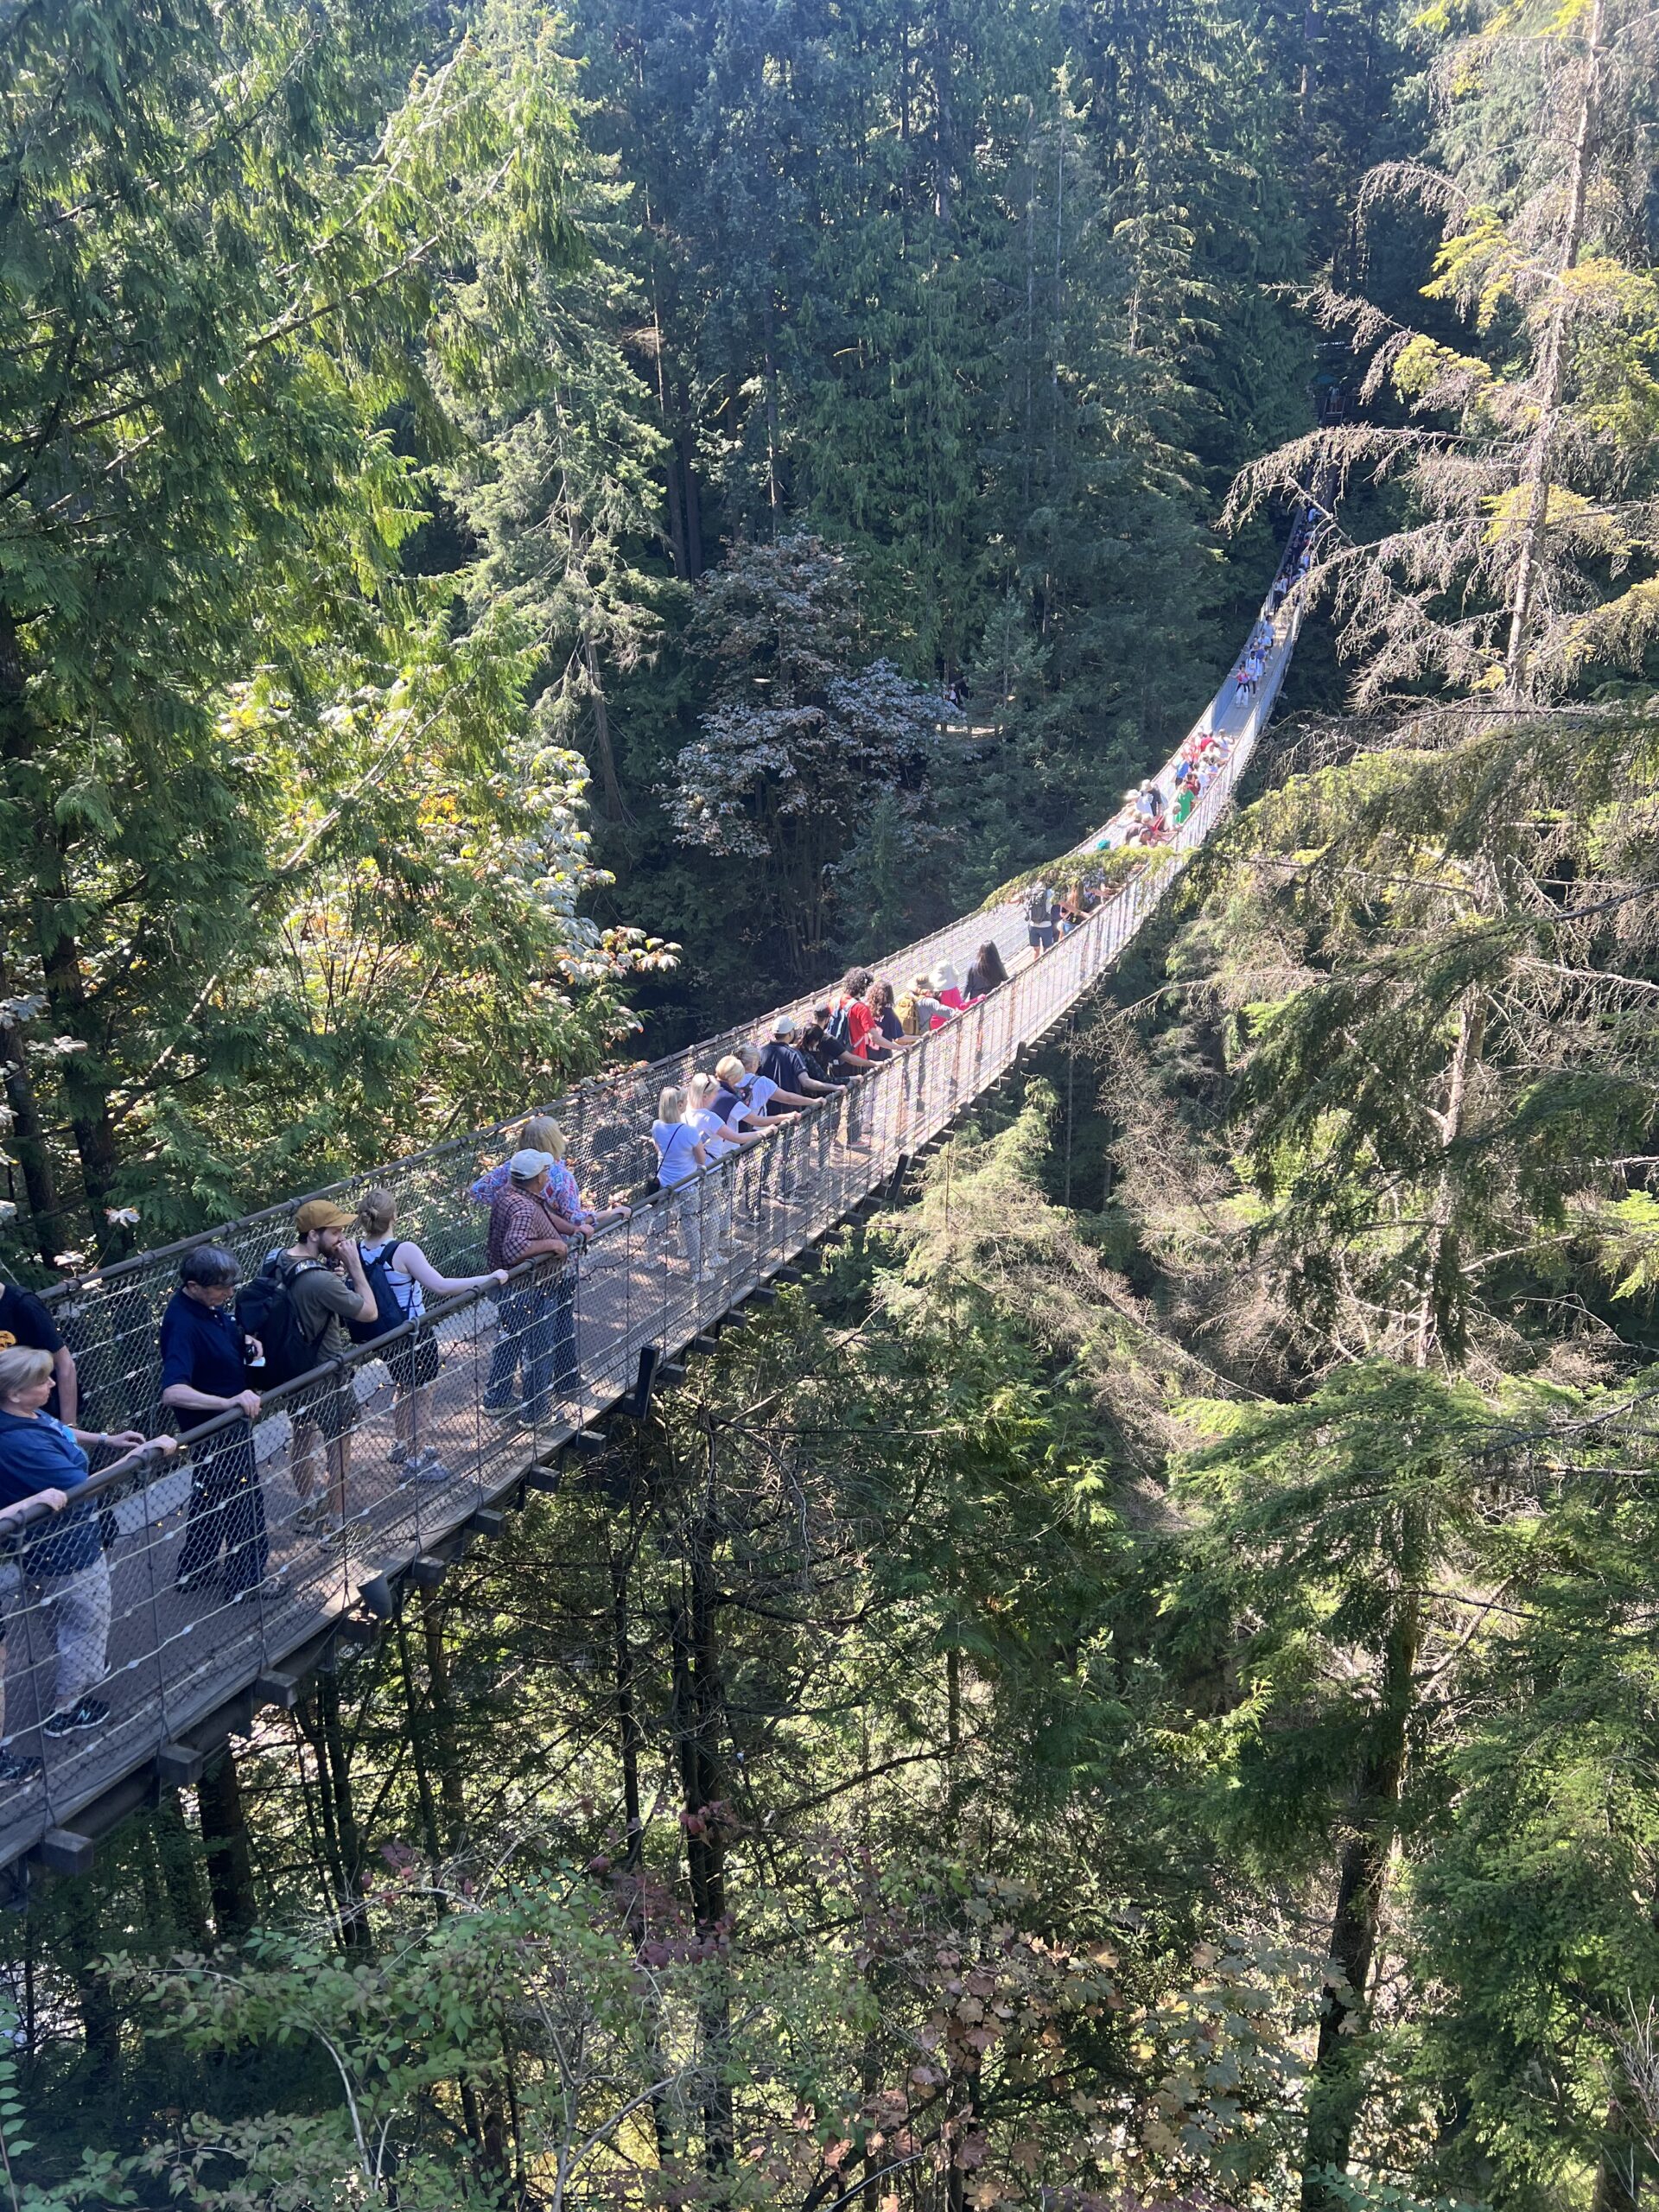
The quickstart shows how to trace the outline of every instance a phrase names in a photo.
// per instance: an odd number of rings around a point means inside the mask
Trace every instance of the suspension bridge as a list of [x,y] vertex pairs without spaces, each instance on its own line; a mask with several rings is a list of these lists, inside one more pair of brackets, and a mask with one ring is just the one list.
[[[573,1299],[579,1380],[553,1391],[543,1418],[500,1417],[485,1404],[504,1323],[496,1293],[470,1292],[431,1306],[418,1324],[437,1353],[427,1435],[441,1462],[435,1476],[396,1447],[387,1337],[265,1396],[251,1435],[229,1414],[194,1430],[176,1459],[92,1479],[112,1593],[102,1726],[58,1738],[42,1732],[57,1703],[54,1578],[29,1576],[22,1542],[0,1564],[5,1700],[1,1747],[38,1768],[0,1788],[0,1867],[16,1899],[32,1863],[73,1873],[90,1866],[98,1839],[161,1788],[190,1786],[230,1737],[250,1733],[262,1709],[294,1706],[310,1678],[395,1614],[408,1588],[432,1586],[474,1540],[495,1535],[527,1489],[555,1487],[562,1455],[594,1448],[607,1412],[645,1410],[652,1388],[677,1378],[677,1356],[769,1300],[824,1232],[882,1190],[1067,1014],[1147,924],[1188,859],[1225,813],[1270,716],[1297,638],[1303,605],[1287,557],[1255,625],[1262,673],[1249,696],[1228,677],[1192,732],[1224,734],[1230,753],[1169,843],[1088,918],[1038,957],[1030,954],[1022,900],[973,913],[878,963],[899,983],[948,961],[961,969],[993,938],[1010,974],[1007,982],[822,1103],[699,1178],[691,1196],[657,1192],[565,1262],[558,1296]],[[56,1317],[80,1370],[83,1427],[155,1429],[158,1417],[157,1329],[184,1250],[207,1240],[229,1247],[249,1274],[289,1239],[296,1200],[114,1266],[55,1293]],[[549,1107],[566,1133],[569,1161],[583,1189],[622,1196],[654,1166],[647,1135],[659,1091],[813,1004],[804,1001],[654,1064],[585,1083]],[[505,1124],[370,1171],[323,1192],[348,1208],[375,1185],[395,1192],[401,1223],[447,1273],[479,1269],[487,1217],[469,1187],[505,1148]],[[268,1571],[256,1589],[223,1602],[180,1572],[192,1471],[232,1438],[252,1456],[267,1524]],[[320,1539],[294,1482],[302,1453],[291,1414],[325,1382],[356,1402],[343,1532]],[[701,1251],[674,1217],[690,1204],[702,1215]],[[518,1272],[539,1285],[556,1271],[543,1260]]]

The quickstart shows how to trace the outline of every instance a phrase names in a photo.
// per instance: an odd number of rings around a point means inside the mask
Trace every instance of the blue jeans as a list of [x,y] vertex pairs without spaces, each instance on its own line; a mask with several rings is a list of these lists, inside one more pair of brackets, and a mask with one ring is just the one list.
[[567,1264],[551,1281],[530,1281],[505,1293],[500,1302],[501,1336],[493,1351],[485,1402],[496,1408],[510,1403],[514,1374],[522,1368],[525,1418],[533,1421],[545,1420],[550,1387],[564,1396],[573,1394],[580,1381],[576,1351],[575,1271]]
[[499,1335],[492,1352],[490,1370],[483,1402],[486,1408],[499,1409],[511,1402],[518,1361],[518,1342],[508,1324],[508,1297],[505,1293],[497,1298]]

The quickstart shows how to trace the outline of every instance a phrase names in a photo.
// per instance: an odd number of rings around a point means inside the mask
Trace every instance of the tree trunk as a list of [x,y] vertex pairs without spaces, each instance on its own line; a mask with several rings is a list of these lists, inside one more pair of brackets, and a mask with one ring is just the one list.
[[607,702],[602,683],[596,646],[591,635],[583,636],[582,654],[589,699],[593,709],[594,765],[598,767],[603,809],[607,820],[620,825],[632,825],[634,819],[627,805],[618,778],[609,728]]
[[[416,1683],[405,1618],[399,1612],[396,1630],[412,1764],[415,1771],[423,1842],[429,1859],[435,1865],[444,1855],[429,1764],[426,1743],[431,1720],[425,1697]],[[446,1908],[441,1891],[437,1899],[440,1916]]]
[[314,1694],[296,1707],[296,1716],[315,1756],[319,1802],[328,1872],[342,1948],[349,1953],[370,1948],[370,1933],[360,1890],[361,1855],[348,1760],[340,1723],[339,1687],[334,1675],[320,1675]]
[[[34,1241],[44,1264],[49,1267],[61,1239],[57,1221],[57,1201],[44,1125],[36,1100],[20,1025],[9,1024],[0,1028],[0,1058],[8,1104],[13,1116],[12,1132],[31,1214]],[[0,603],[0,759],[18,763],[31,759],[35,734],[29,714],[24,666],[14,616],[9,608]],[[16,981],[0,963],[0,996],[11,997],[20,989]]]
[[80,2018],[86,2056],[98,2081],[100,2094],[108,2094],[116,2084],[121,2058],[118,2016],[106,1977],[95,1962],[105,1947],[92,1885],[84,1879],[70,1878],[64,1884],[65,1926],[71,1953],[70,1969]]
[[[417,1685],[405,1617],[400,1612],[397,1624],[397,1646],[409,1726],[411,1758],[415,1770],[423,1840],[429,1859],[435,1864],[446,1856],[430,1773],[430,1755],[434,1721],[430,1691],[423,1692]],[[480,2106],[474,2082],[468,2077],[456,2082],[465,2129],[477,2170],[483,2172],[489,2156],[490,2125]],[[435,1887],[434,1903],[436,1917],[444,1918],[450,1908],[442,1887]],[[433,1594],[423,1591],[423,1599]]]
[[690,432],[683,429],[680,435],[680,443],[686,516],[686,539],[689,575],[693,581],[702,575],[705,566],[699,489],[696,478],[695,448]]
[[768,489],[771,531],[774,542],[779,537],[782,524],[783,505],[779,472],[779,384],[774,341],[775,306],[769,292],[764,313],[764,368],[767,442]]
[[[0,1021],[0,1063],[8,1108],[11,1115],[10,1139],[22,1170],[29,1218],[29,1239],[44,1265],[50,1267],[60,1244],[57,1197],[48,1140],[29,1065],[22,1021]],[[18,996],[18,986],[0,964],[0,1000]]]
[[690,581],[692,575],[687,537],[677,442],[664,462],[665,499],[671,556],[677,579],[683,582]]
[[61,1087],[81,1167],[86,1213],[95,1247],[107,1233],[105,1210],[113,1195],[118,1155],[109,1084],[96,1024],[92,1018],[79,940],[64,918],[70,909],[63,855],[54,831],[42,830],[40,839],[38,931],[45,989],[56,1029],[86,1046],[62,1062]]
[[961,1654],[954,1644],[946,1652],[946,1747],[947,1808],[954,1834],[954,1823],[961,1810],[961,1791],[959,1762],[961,1742]]
[[1583,84],[1568,178],[1567,211],[1551,310],[1545,331],[1540,371],[1539,410],[1527,475],[1527,511],[1514,584],[1505,670],[1505,696],[1517,702],[1525,696],[1537,586],[1548,511],[1552,463],[1565,378],[1567,303],[1566,279],[1577,263],[1583,243],[1590,161],[1599,116],[1605,0],[1592,0]]
[[185,1821],[178,1790],[162,1788],[158,1796],[152,1828],[170,1913],[184,1946],[202,1953],[209,1948],[209,1931],[197,1877],[193,1839]]
[[896,28],[899,81],[899,117],[900,145],[908,145],[912,133],[910,86],[911,35],[908,0],[901,0]]
[[1348,2163],[1363,2094],[1358,2060],[1366,1998],[1375,1958],[1405,1768],[1421,1631],[1421,1602],[1415,1596],[1402,1592],[1385,1652],[1382,1703],[1372,1747],[1359,1779],[1352,1827],[1342,1853],[1329,1950],[1344,1987],[1327,1991],[1321,2008],[1315,2071],[1310,2094],[1300,2197],[1302,2212],[1340,2212],[1340,2202],[1319,2177],[1327,2171],[1343,2171]]
[[1021,457],[1022,505],[1028,514],[1032,503],[1032,468],[1034,443],[1035,292],[1035,221],[1038,191],[1038,144],[1034,126],[1028,144],[1028,164],[1025,246],[1026,262],[1026,296],[1024,391],[1024,435]]
[[[709,1437],[708,1489],[702,1510],[690,1523],[687,1588],[674,1623],[675,1719],[693,1913],[698,1936],[721,1942],[726,1935],[725,1809],[721,1798],[719,1746],[723,1729],[723,1694],[720,1675],[714,1571],[715,1452]],[[706,2084],[703,2099],[704,2165],[722,2202],[729,2194],[735,2149],[733,2094],[728,2075],[730,2046],[729,1999],[723,1964],[717,1960],[707,1962],[700,1980],[698,2006]]]
[[612,1585],[616,1718],[626,1837],[625,1865],[636,1871],[640,1864],[643,1844],[643,1820],[639,1772],[639,1756],[643,1738],[636,1707],[629,1620],[628,1590],[632,1551],[613,1551],[610,1561]]
[[[1437,1186],[1413,1360],[1419,1370],[1427,1369],[1440,1337],[1440,1287],[1448,1262],[1456,1254],[1455,1194],[1450,1173],[1443,1171]],[[1471,1078],[1478,1064],[1484,1041],[1485,1004],[1484,995],[1473,987],[1465,993],[1459,1007],[1458,1034],[1448,1073],[1446,1110],[1440,1116],[1441,1150],[1447,1153],[1458,1141],[1465,1126]]]
[[257,1923],[257,1910],[249,1837],[234,1753],[228,1747],[207,1768],[198,1786],[198,1814],[207,1859],[210,1899],[216,1933],[221,1943],[241,1943]]
[[340,1901],[343,1931],[347,1949],[364,1949],[369,1946],[369,1930],[362,1890],[363,1848],[356,1814],[349,1757],[342,1726],[338,1675],[325,1674],[320,1677],[316,1700],[321,1720],[322,1738],[333,1788],[336,1826],[344,1882]]
[[1639,2212],[1644,2163],[1641,2144],[1617,2094],[1610,2099],[1605,2120],[1603,2148],[1597,2171],[1592,2212]]
[[1300,127],[1304,147],[1311,160],[1313,148],[1313,90],[1318,77],[1313,58],[1319,31],[1319,19],[1315,0],[1306,0],[1302,22],[1302,41],[1303,56],[1299,88],[1299,108]]
[[948,230],[952,221],[954,143],[952,34],[949,0],[934,0],[931,29],[935,116],[934,120],[934,212],[937,220]]
[[451,1852],[459,1848],[466,1838],[466,1807],[441,1603],[436,1591],[424,1588],[420,1594],[422,1624],[428,1677],[427,1704],[431,1723],[429,1744],[438,1774],[439,1796],[448,1829],[448,1844]]

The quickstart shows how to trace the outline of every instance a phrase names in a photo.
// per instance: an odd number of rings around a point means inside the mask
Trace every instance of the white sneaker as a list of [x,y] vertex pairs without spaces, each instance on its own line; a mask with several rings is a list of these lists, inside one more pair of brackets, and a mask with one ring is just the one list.
[[702,1256],[702,1272],[709,1272],[725,1268],[732,1264],[731,1255],[717,1250],[705,1253]]

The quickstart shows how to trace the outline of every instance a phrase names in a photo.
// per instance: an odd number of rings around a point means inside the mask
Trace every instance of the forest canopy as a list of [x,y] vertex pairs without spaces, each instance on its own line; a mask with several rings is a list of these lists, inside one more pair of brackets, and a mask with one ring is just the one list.
[[1190,2202],[1245,2212],[1633,2212],[1659,2183],[1659,36],[1638,2],[1262,0],[12,0],[0,31],[0,1262],[35,1287],[540,1104],[601,1067],[721,1032],[1046,872],[1166,757],[1233,670],[1293,518],[1313,517],[1297,660],[1245,789],[1151,925],[1009,1084],[661,1396],[270,1707],[186,1786],[161,1778],[76,1878],[34,1871],[0,1933],[0,2205],[347,2206],[1065,2212]]

